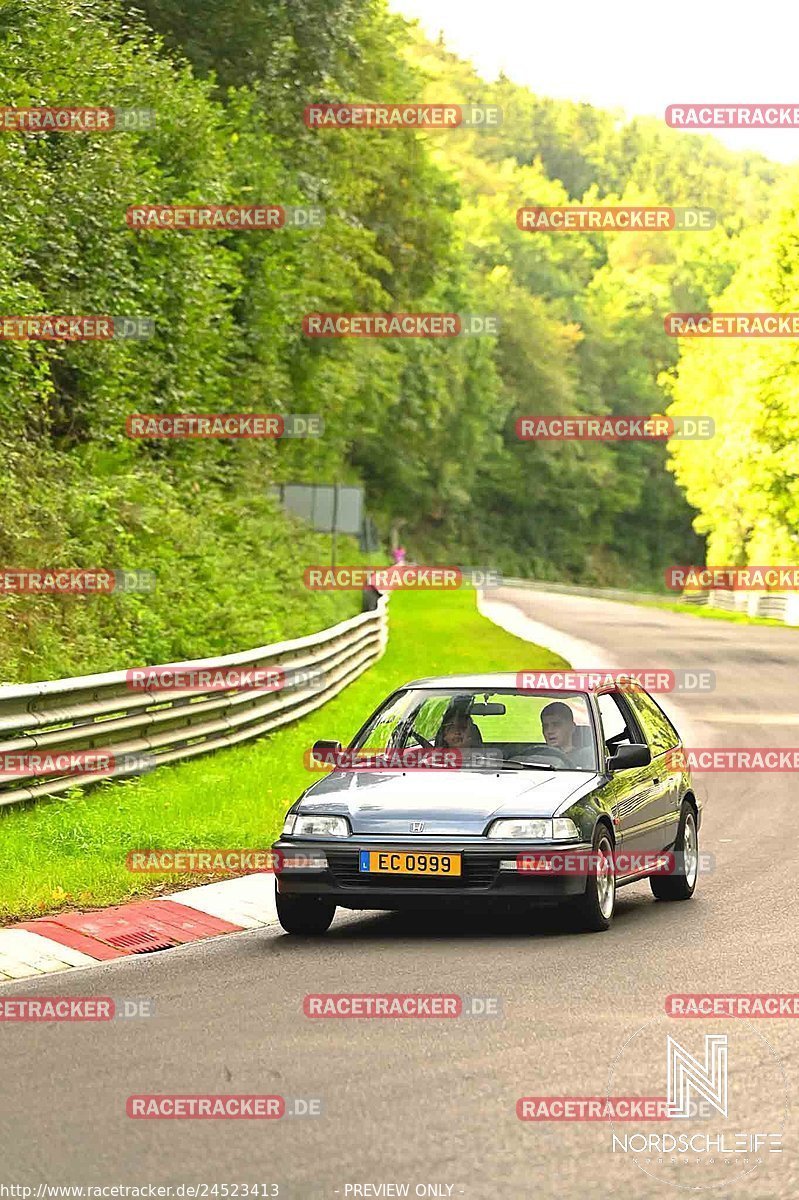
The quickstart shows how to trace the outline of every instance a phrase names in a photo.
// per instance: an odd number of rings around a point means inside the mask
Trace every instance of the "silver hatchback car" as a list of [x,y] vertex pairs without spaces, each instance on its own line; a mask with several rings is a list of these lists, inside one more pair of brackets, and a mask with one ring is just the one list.
[[329,927],[336,909],[404,909],[480,903],[515,907],[557,902],[568,903],[580,927],[597,931],[610,927],[618,887],[646,877],[659,900],[684,900],[693,896],[698,874],[698,834],[702,813],[678,732],[649,693],[613,684],[583,691],[520,688],[515,673],[421,678],[393,692],[368,719],[345,751],[338,742],[317,742],[313,754],[334,769],[307,789],[289,809],[280,839],[276,843],[277,912],[284,930],[294,934],[320,934]]

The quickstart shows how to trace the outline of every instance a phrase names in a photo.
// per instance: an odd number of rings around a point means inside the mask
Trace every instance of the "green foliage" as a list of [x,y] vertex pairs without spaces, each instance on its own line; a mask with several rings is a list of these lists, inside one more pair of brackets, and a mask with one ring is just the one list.
[[[30,481],[24,496],[13,486],[12,473],[0,472],[0,509],[3,513],[0,558],[4,563],[29,563],[35,545],[38,565],[142,568],[157,574],[155,592],[102,595],[7,596],[2,600],[2,682],[33,680],[55,674],[64,676],[227,653],[309,633],[361,611],[359,593],[309,593],[301,583],[308,563],[329,563],[329,539],[312,533],[305,523],[279,515],[257,476],[239,479],[248,501],[211,481],[176,484],[153,468],[134,467],[129,458],[88,445],[71,456],[37,453],[26,465],[20,452],[11,466]],[[351,539],[341,539],[339,556],[353,562],[363,557]]]
[[[674,401],[668,413],[678,416],[699,411],[714,418],[717,433],[709,447],[695,441],[672,444],[673,469],[690,502],[700,510],[696,528],[708,535],[708,561],[717,564],[799,564],[799,471],[796,448],[799,437],[799,351],[795,340],[711,338],[684,340],[678,371],[670,377]],[[799,213],[799,178],[794,171],[777,194],[772,217],[740,238],[739,266],[729,286],[713,300],[713,312],[796,312],[799,308],[799,240],[796,230]]]
[[[280,480],[361,481],[382,534],[401,521],[403,539],[417,559],[467,561],[550,578],[649,585],[665,562],[701,558],[702,544],[660,445],[520,444],[513,430],[519,414],[650,413],[663,409],[676,368],[677,348],[663,333],[662,315],[671,309],[702,308],[731,283],[747,224],[762,220],[775,169],[763,159],[586,106],[546,100],[502,78],[492,85],[376,0],[206,0],[201,17],[191,0],[8,0],[0,5],[0,79],[5,105],[88,104],[154,108],[158,125],[140,132],[0,135],[0,183],[5,213],[0,259],[0,313],[106,313],[152,317],[153,338],[109,343],[0,342],[0,547],[3,565],[137,567],[159,571],[157,593],[100,600],[4,597],[0,601],[0,677],[24,679],[210,653],[312,628],[354,609],[353,596],[308,596],[298,585],[303,564],[327,557],[323,541],[277,512],[266,497]],[[710,205],[720,217],[713,234],[546,235],[519,232],[513,215],[523,203],[563,204],[569,200]],[[448,99],[501,104],[506,118],[499,131],[306,130],[301,110],[312,101]],[[319,413],[327,425],[324,439],[280,442],[130,442],[123,430],[128,413],[244,411]],[[321,230],[262,233],[132,232],[123,218],[131,203],[202,202],[319,204],[327,214]],[[301,332],[307,312],[391,310],[496,313],[499,336],[448,341],[309,340]],[[778,389],[763,393],[763,436],[781,474],[741,485],[727,515],[689,463],[692,446],[677,460],[679,477],[709,532],[729,518],[748,530],[753,505],[774,489],[778,522],[794,520],[795,499]]]

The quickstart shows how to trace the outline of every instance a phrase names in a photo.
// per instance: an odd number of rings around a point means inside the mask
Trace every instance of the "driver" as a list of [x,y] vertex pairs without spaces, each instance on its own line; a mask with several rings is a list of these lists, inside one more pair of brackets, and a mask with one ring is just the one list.
[[471,718],[461,712],[446,719],[442,725],[441,734],[441,742],[444,747],[461,749],[473,747],[479,744],[474,723]]
[[547,744],[562,752],[575,767],[589,768],[592,764],[592,752],[590,746],[579,746],[576,741],[576,732],[577,728],[572,710],[566,703],[556,701],[547,705],[541,712],[541,722],[544,738]]

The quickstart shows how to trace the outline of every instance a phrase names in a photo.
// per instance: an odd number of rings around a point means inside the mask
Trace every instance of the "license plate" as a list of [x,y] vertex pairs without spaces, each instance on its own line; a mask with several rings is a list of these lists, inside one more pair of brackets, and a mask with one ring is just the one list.
[[437,876],[461,876],[461,853],[415,852],[360,851],[359,858],[359,872]]

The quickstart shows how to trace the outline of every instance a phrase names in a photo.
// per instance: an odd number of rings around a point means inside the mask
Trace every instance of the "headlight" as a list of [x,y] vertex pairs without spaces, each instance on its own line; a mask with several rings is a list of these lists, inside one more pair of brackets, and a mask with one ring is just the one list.
[[301,815],[296,816],[293,827],[293,836],[318,837],[345,838],[350,835],[349,824],[345,817],[318,815]]
[[490,838],[510,840],[569,840],[578,838],[579,834],[575,822],[565,818],[559,818],[554,821],[550,819],[501,819],[494,822],[486,835]]

